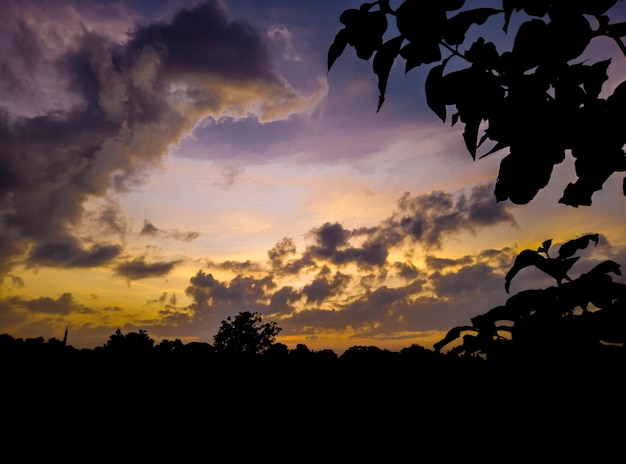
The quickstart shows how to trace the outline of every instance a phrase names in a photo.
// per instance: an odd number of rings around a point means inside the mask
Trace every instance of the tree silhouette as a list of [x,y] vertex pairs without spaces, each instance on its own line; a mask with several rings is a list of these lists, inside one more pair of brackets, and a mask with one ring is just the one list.
[[513,266],[505,277],[507,292],[512,279],[520,269],[532,264],[555,279],[556,286],[538,290],[524,290],[509,298],[504,305],[495,307],[483,314],[473,317],[470,325],[458,326],[449,330],[445,337],[434,345],[435,351],[439,351],[445,346],[461,338],[462,342],[450,350],[453,354],[473,355],[500,358],[505,354],[535,354],[544,356],[556,353],[584,354],[604,353],[610,344],[618,344],[622,350],[626,340],[626,285],[613,281],[611,274],[621,275],[620,265],[611,260],[603,261],[587,272],[572,280],[566,273],[579,258],[572,256],[579,250],[586,248],[590,241],[598,242],[599,234],[589,234],[564,243],[559,249],[557,258],[548,255],[553,240],[547,240],[536,250],[524,250],[516,258]]
[[[343,11],[338,19],[345,26],[338,32],[328,50],[328,71],[349,45],[354,48],[358,58],[368,60],[373,57],[373,71],[378,79],[379,98],[378,111],[384,103],[389,74],[396,60],[404,60],[405,73],[424,65],[432,65],[425,82],[426,101],[431,110],[445,123],[450,106],[457,110],[451,117],[452,126],[459,122],[464,125],[463,140],[473,160],[504,150],[509,150],[501,162],[494,193],[497,201],[509,200],[516,204],[527,204],[548,184],[554,166],[564,161],[566,150],[574,157],[577,180],[566,187],[559,202],[570,206],[591,205],[593,193],[602,189],[604,183],[613,173],[626,171],[626,156],[623,149],[626,139],[626,81],[619,84],[608,98],[601,97],[611,59],[604,59],[589,63],[581,58],[596,37],[609,37],[626,56],[626,49],[621,39],[626,35],[626,23],[612,23],[607,13],[619,0],[503,0],[501,9],[477,7],[478,2],[466,2],[473,8],[460,11],[467,3],[463,0],[405,0],[393,9],[390,0],[380,0]],[[502,17],[502,29],[508,34],[513,13],[527,19],[517,28],[511,50],[500,51],[494,43],[480,36],[467,48],[466,35],[473,25],[481,26],[491,17]],[[451,62],[459,60],[467,67],[445,73]],[[395,20],[397,34],[390,38],[389,20]],[[626,196],[626,177],[623,182],[623,192]]]
[[217,352],[228,353],[250,354],[254,355],[264,353],[274,342],[276,337],[282,329],[278,326],[276,322],[268,322],[264,323],[261,314],[256,312],[243,311],[233,318],[229,317],[221,322],[221,325],[217,333],[214,337],[214,347]]
[[146,330],[140,329],[136,332],[130,332],[124,335],[119,327],[114,334],[110,336],[103,348],[108,351],[123,354],[131,354],[148,353],[152,351],[154,344],[154,340],[150,338]]

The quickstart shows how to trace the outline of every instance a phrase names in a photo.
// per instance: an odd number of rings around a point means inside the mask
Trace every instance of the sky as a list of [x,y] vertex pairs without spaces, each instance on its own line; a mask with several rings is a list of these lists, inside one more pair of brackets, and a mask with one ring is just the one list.
[[[360,345],[396,350],[416,344],[429,348],[450,329],[508,300],[503,278],[519,251],[536,248],[547,238],[558,244],[588,233],[600,233],[599,243],[584,250],[570,274],[575,277],[607,258],[626,264],[626,200],[622,194],[622,178],[614,175],[593,198],[593,206],[574,208],[557,203],[566,185],[576,179],[571,155],[555,168],[551,182],[527,206],[495,201],[493,190],[502,153],[474,161],[466,150],[459,127],[444,123],[425,105],[424,82],[428,67],[405,73],[399,63],[391,71],[384,105],[377,113],[378,91],[371,61],[359,60],[350,47],[327,71],[327,50],[341,26],[340,13],[361,3],[341,0],[174,0],[3,0],[3,19],[0,25],[0,332],[17,337],[62,338],[67,327],[69,344],[77,348],[102,347],[118,327],[125,333],[143,329],[154,339],[211,342],[223,320],[242,311],[258,312],[281,327],[277,342],[337,351]],[[610,93],[626,74],[626,60],[614,43],[596,39],[585,58],[592,61],[613,57],[605,90]],[[512,281],[511,293],[555,284],[537,269],[527,267]],[[502,16],[496,15],[469,34],[490,34],[503,45],[512,41],[502,30]],[[619,3],[609,13],[626,21],[626,5]]]

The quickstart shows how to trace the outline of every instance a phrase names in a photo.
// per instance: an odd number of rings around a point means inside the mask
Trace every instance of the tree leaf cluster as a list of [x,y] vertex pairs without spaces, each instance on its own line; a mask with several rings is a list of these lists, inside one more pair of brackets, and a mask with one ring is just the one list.
[[623,352],[626,341],[626,285],[613,281],[612,275],[621,275],[620,265],[610,259],[602,262],[574,280],[568,273],[581,256],[574,256],[577,252],[588,247],[591,242],[598,244],[600,234],[588,234],[563,243],[554,258],[549,255],[553,240],[545,240],[537,250],[527,249],[518,254],[513,265],[505,277],[505,288],[508,293],[512,279],[524,268],[533,266],[556,280],[556,285],[545,289],[533,289],[523,290],[507,299],[505,304],[491,309],[472,318],[469,325],[458,326],[449,330],[445,337],[433,345],[436,352],[449,344],[458,342],[448,353],[511,361],[512,357],[535,355],[542,357],[564,352],[570,356],[602,354],[611,346]]
[[[451,124],[462,123],[465,146],[474,160],[504,150],[509,150],[501,162],[494,193],[497,201],[509,200],[516,204],[527,204],[549,183],[554,166],[564,161],[566,150],[574,157],[577,180],[566,187],[559,202],[574,207],[591,205],[593,196],[613,173],[626,171],[626,156],[623,149],[626,139],[626,81],[619,84],[610,96],[603,98],[602,93],[611,59],[605,59],[590,63],[580,58],[595,38],[604,37],[613,40],[625,56],[626,23],[613,23],[607,13],[619,0],[502,0],[501,8],[477,7],[478,3],[459,0],[404,0],[394,10],[388,1],[364,3],[360,7],[344,11],[339,18],[344,28],[339,30],[328,50],[328,71],[349,45],[355,49],[358,58],[368,60],[373,57],[373,71],[378,79],[379,98],[377,112],[383,107],[390,71],[397,60],[404,62],[404,73],[418,67],[432,64],[425,82],[426,104],[445,123],[452,107]],[[502,50],[482,36],[469,45],[465,43],[469,29],[500,18],[503,31],[510,33],[511,18],[515,13],[526,19],[515,32],[511,50]],[[394,21],[399,34],[387,39],[390,21]],[[457,66],[448,72],[452,60]]]

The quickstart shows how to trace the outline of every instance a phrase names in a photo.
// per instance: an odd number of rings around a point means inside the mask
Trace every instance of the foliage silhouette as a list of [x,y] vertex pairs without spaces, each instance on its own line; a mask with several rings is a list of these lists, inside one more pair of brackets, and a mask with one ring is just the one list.
[[[378,79],[379,99],[377,112],[384,103],[389,75],[396,60],[404,60],[405,73],[424,65],[432,65],[425,82],[426,101],[431,110],[445,123],[450,105],[457,109],[450,119],[453,126],[460,121],[464,126],[463,138],[468,151],[474,160],[508,148],[509,152],[502,160],[494,191],[497,201],[509,200],[516,204],[528,204],[549,182],[554,166],[564,161],[567,149],[574,158],[577,180],[566,187],[559,202],[570,206],[591,205],[594,192],[602,189],[605,181],[614,173],[626,171],[625,132],[626,81],[619,84],[608,98],[601,97],[611,59],[605,59],[589,64],[585,61],[576,62],[589,47],[594,38],[607,37],[614,41],[625,56],[626,50],[621,38],[626,36],[626,23],[612,23],[608,12],[619,0],[502,0],[502,8],[475,8],[478,2],[467,2],[468,9],[459,12],[465,5],[465,0],[405,0],[394,9],[389,0],[380,0],[343,11],[338,19],[345,26],[338,32],[328,50],[328,71],[350,44],[359,59],[368,60],[373,57],[373,71]],[[507,34],[514,13],[526,19],[517,29],[511,50],[500,52],[494,43],[480,37],[463,51],[468,31],[474,25],[480,26],[493,17],[502,17],[502,28]],[[461,60],[469,66],[446,73],[446,69],[453,60]],[[394,20],[398,34],[388,39],[389,19]],[[488,140],[492,146],[479,155],[479,151]],[[623,192],[626,196],[626,177],[623,182]]]
[[510,297],[505,303],[471,319],[471,325],[458,326],[449,330],[445,337],[434,345],[435,351],[439,351],[445,346],[461,338],[462,342],[451,349],[450,353],[472,356],[483,356],[488,359],[509,360],[522,356],[561,357],[589,356],[599,359],[615,348],[623,357],[626,340],[626,285],[613,281],[611,274],[621,275],[620,265],[612,260],[603,261],[574,280],[566,274],[579,257],[572,256],[579,250],[586,248],[591,240],[598,244],[599,234],[589,234],[564,243],[559,249],[557,258],[548,256],[553,240],[547,240],[536,250],[523,250],[516,258],[513,266],[505,277],[507,293],[512,279],[523,267],[533,265],[555,279],[557,285],[543,289],[524,290]]
[[214,346],[216,351],[220,352],[244,354],[260,354],[267,350],[275,341],[276,336],[283,330],[274,322],[263,323],[263,319],[261,314],[257,312],[244,311],[236,315],[233,320],[229,315],[222,323],[217,333],[214,337]]
[[137,332],[130,332],[125,334],[118,328],[114,334],[110,336],[103,348],[106,350],[117,353],[126,354],[132,354],[147,353],[151,351],[154,345],[154,340],[148,335],[146,330],[141,329]]

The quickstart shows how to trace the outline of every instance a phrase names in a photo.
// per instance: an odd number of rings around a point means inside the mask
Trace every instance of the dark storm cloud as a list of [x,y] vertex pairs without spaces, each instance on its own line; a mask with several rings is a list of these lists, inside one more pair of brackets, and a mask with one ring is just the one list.
[[[303,98],[273,72],[271,56],[260,34],[245,21],[230,22],[220,1],[210,0],[175,14],[171,20],[136,27],[125,41],[112,39],[75,26],[66,35],[63,26],[70,19],[55,13],[46,18],[46,27],[37,29],[25,22],[36,6],[30,2],[11,2],[8,22],[0,26],[0,36],[6,39],[4,56],[0,63],[0,101],[8,105],[0,110],[0,253],[3,260],[2,272],[7,272],[10,263],[20,260],[30,247],[29,261],[44,258],[46,265],[55,266],[57,256],[61,266],[86,266],[90,258],[64,258],[54,251],[55,243],[76,240],[72,229],[85,217],[85,204],[89,199],[105,197],[110,190],[124,191],[145,181],[147,173],[158,165],[170,146],[194,129],[200,119],[211,115],[216,117],[231,109],[269,121],[313,107],[317,102]],[[31,97],[37,94],[41,81],[54,87],[53,99],[35,107]],[[122,231],[124,224],[110,211],[101,216],[103,223]],[[189,242],[198,236],[194,233],[174,231],[167,237]],[[85,10],[68,8],[79,18]],[[114,249],[96,249],[95,262],[100,254]],[[18,84],[24,87],[19,95],[15,93]],[[31,112],[14,112],[29,106]],[[256,111],[248,108],[254,102],[258,103]],[[105,232],[93,230],[94,236]]]
[[120,263],[115,266],[115,273],[120,276],[130,281],[154,277],[161,277],[167,275],[180,261],[162,261],[150,263],[146,262],[145,257],[141,256],[142,257],[137,257],[132,260]]

